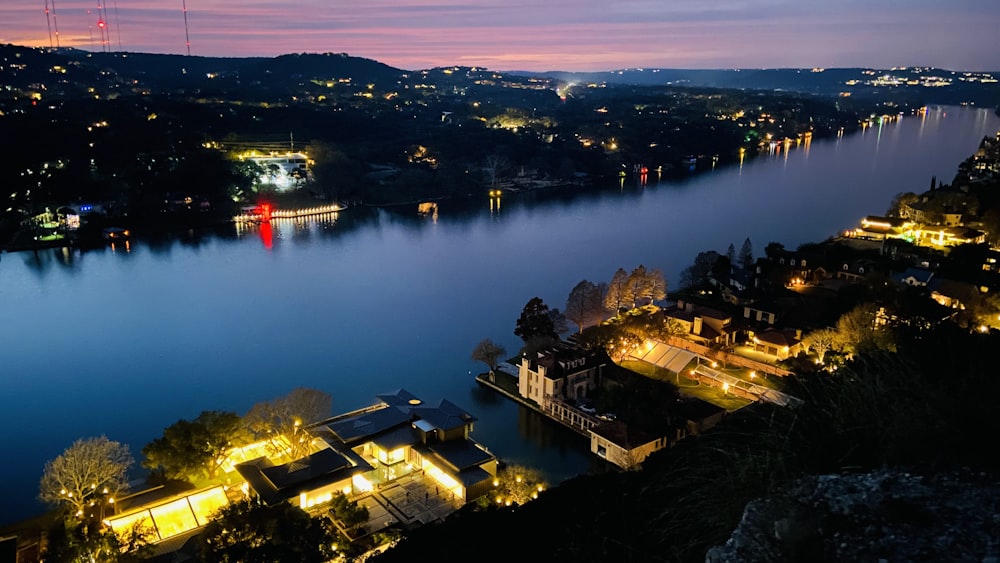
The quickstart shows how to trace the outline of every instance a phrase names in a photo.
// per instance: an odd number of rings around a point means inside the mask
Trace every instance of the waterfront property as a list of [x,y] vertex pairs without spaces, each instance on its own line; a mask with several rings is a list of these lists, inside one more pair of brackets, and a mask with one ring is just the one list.
[[476,418],[450,401],[442,400],[435,405],[428,405],[402,388],[394,392],[378,396],[379,404],[321,422],[309,428],[317,449],[310,455],[278,465],[266,456],[239,464],[235,468],[246,481],[246,491],[268,503],[287,501],[306,509],[330,500],[337,493],[352,495],[367,493],[412,473],[422,473],[455,498],[467,501],[475,500],[487,493],[497,472],[498,459],[484,447],[469,437]]
[[732,329],[732,320],[731,315],[715,309],[679,300],[674,306],[663,309],[663,314],[667,321],[679,327],[685,338],[699,344],[727,346],[733,343],[734,335]]
[[862,239],[881,241],[892,239],[902,239],[919,246],[941,249],[957,246],[963,244],[979,244],[985,242],[986,234],[982,231],[964,226],[961,222],[961,216],[943,215],[944,219],[931,223],[916,220],[870,216],[865,217],[857,228],[846,232],[845,236]]
[[476,418],[447,399],[429,405],[402,388],[377,397],[377,404],[310,425],[304,429],[313,443],[310,455],[289,460],[286,435],[278,440],[266,440],[235,449],[223,467],[224,474],[219,482],[199,489],[179,490],[159,486],[144,490],[109,505],[109,511],[118,511],[102,521],[120,535],[139,525],[150,542],[158,544],[176,537],[186,537],[207,524],[218,509],[247,496],[259,498],[267,504],[287,502],[314,513],[321,512],[334,495],[343,494],[369,509],[368,533],[399,523],[416,525],[440,518],[466,503],[485,495],[493,488],[499,462],[495,455],[469,437]]
[[[595,408],[593,399],[597,393],[629,385],[629,378],[641,378],[645,376],[623,369],[611,369],[606,355],[590,350],[582,350],[567,342],[560,343],[522,358],[517,377],[519,398],[554,420],[589,438],[591,452],[623,469],[632,469],[642,463],[648,455],[675,444],[689,435],[695,435],[718,424],[726,410],[692,397],[683,397],[675,402],[656,407],[672,412],[673,423],[659,428],[641,428],[617,417],[614,413],[600,412]],[[695,353],[661,344],[648,348],[657,350],[654,355],[679,371],[697,359]],[[658,353],[668,348],[666,355]]]

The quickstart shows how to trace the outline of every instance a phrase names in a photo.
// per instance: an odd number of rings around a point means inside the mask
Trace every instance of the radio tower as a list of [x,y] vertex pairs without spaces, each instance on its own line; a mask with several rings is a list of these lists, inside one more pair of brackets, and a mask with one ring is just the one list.
[[120,20],[118,10],[118,4],[117,0],[114,0],[114,10],[116,33],[118,41],[119,52],[123,52],[123,48],[122,43],[120,29]]
[[47,21],[49,39],[50,41],[50,48],[54,47],[53,40],[51,21],[49,7],[49,0],[45,0],[45,13]]
[[107,52],[107,28],[106,19],[103,15],[102,5],[99,1],[97,4],[97,25],[100,36],[100,40],[102,52]]
[[[51,0],[51,4],[52,10],[51,12],[52,16],[52,22],[55,33],[56,47],[60,48],[59,33],[57,21],[56,9],[55,0]],[[48,4],[48,0],[46,3]]]
[[186,4],[186,0],[182,0],[183,12],[185,29],[186,47],[188,57],[191,53],[190,48],[190,43],[188,27],[187,11]]

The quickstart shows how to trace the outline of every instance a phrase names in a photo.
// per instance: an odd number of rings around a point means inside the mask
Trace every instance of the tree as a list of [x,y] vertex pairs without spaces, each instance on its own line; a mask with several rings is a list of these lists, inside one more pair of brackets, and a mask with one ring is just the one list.
[[554,332],[558,335],[568,332],[568,326],[566,316],[557,308],[551,308],[548,313],[548,315],[552,322]]
[[539,470],[519,465],[508,465],[498,472],[496,480],[497,485],[491,495],[496,504],[506,506],[515,505],[521,505],[538,498],[539,493],[547,489],[548,485]]
[[681,275],[680,282],[681,286],[688,289],[708,282],[709,276],[721,256],[715,251],[711,250],[698,253],[694,260],[693,264],[684,270]]
[[730,264],[736,263],[736,253],[734,245],[731,243],[728,247],[727,251],[726,256],[729,260]]
[[532,297],[524,307],[516,323],[514,334],[521,338],[527,344],[532,341],[547,340],[559,340],[556,332],[554,323],[549,313],[549,307],[538,297]]
[[270,440],[276,451],[286,451],[291,458],[295,459],[303,457],[312,453],[312,436],[308,429],[308,425],[329,417],[332,409],[332,398],[326,393],[314,389],[296,388],[287,395],[268,402],[256,403],[245,416],[247,427],[259,437]]
[[822,364],[824,361],[826,352],[833,348],[837,341],[837,331],[828,328],[824,328],[812,332],[807,335],[804,340],[812,350],[816,353],[818,361]]
[[152,527],[140,521],[128,528],[117,532],[96,522],[83,522],[72,519],[57,518],[49,529],[44,551],[44,560],[65,563],[124,563],[148,559],[154,555],[156,549],[150,542],[153,532]]
[[653,269],[647,273],[643,284],[642,297],[648,299],[651,304],[655,302],[666,298],[667,290],[667,283],[665,277],[660,269]]
[[510,161],[504,156],[497,154],[491,154],[486,156],[483,167],[489,181],[491,187],[496,186],[498,179],[510,165]]
[[741,268],[748,269],[752,267],[754,262],[753,247],[749,238],[746,238],[740,250],[739,257],[739,261]]
[[647,284],[647,272],[645,266],[640,264],[629,275],[627,279],[627,293],[628,299],[631,303],[633,308],[637,307],[637,302],[644,296],[645,288]]
[[600,322],[605,316],[607,312],[603,300],[603,293],[601,287],[587,280],[582,280],[572,289],[567,300],[565,311],[566,318],[578,326],[578,333],[582,333],[584,327]]
[[194,421],[180,420],[165,429],[162,437],[155,439],[141,450],[144,457],[143,466],[152,470],[161,470],[167,478],[193,481],[203,476],[214,479],[233,447],[244,445],[249,442],[250,436],[241,417],[235,413],[220,411],[203,411]]
[[775,241],[771,241],[766,245],[764,250],[765,256],[771,259],[775,259],[785,250],[784,245],[780,243]]
[[835,347],[849,354],[855,354],[879,350],[894,349],[892,338],[885,326],[876,326],[877,310],[874,304],[864,303],[841,315],[836,324],[836,337]]
[[891,201],[886,213],[887,217],[903,217],[905,214],[905,208],[911,204],[919,200],[920,196],[912,192],[900,192],[895,195]]
[[355,500],[349,500],[345,494],[337,492],[330,501],[330,510],[334,517],[340,521],[347,528],[357,526],[368,521],[370,516],[367,508],[360,504]]
[[47,503],[68,507],[76,517],[82,519],[87,516],[100,517],[99,512],[88,513],[86,509],[103,508],[128,488],[128,471],[134,462],[128,446],[111,440],[104,436],[79,439],[58,457],[46,463],[40,486],[40,498]]
[[471,359],[485,363],[488,367],[491,374],[495,371],[498,359],[506,354],[505,348],[501,345],[494,343],[491,339],[487,338],[478,343],[471,353]]
[[267,505],[255,498],[236,502],[221,509],[216,517],[204,529],[198,540],[199,560],[208,563],[269,563],[277,561],[293,561],[305,563],[321,563],[335,559],[336,551],[334,545],[338,538],[325,518],[314,518],[298,507],[286,502]]
[[607,291],[604,298],[604,304],[607,309],[611,310],[616,317],[621,311],[623,304],[628,302],[628,291],[629,275],[623,268],[619,268],[615,273],[611,281],[608,285]]

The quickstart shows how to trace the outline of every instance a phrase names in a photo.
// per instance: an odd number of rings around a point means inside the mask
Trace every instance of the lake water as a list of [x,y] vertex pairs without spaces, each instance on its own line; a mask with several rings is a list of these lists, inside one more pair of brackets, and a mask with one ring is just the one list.
[[912,116],[844,138],[817,141],[735,167],[709,171],[690,180],[641,186],[629,178],[622,187],[584,193],[538,192],[505,195],[498,210],[485,196],[480,202],[441,202],[436,215],[419,216],[415,206],[388,210],[351,208],[336,217],[302,222],[275,222],[269,233],[230,226],[211,233],[188,232],[117,248],[6,253],[0,255],[0,448],[3,452],[0,524],[43,510],[35,498],[45,462],[57,456],[77,438],[101,435],[129,444],[136,455],[169,424],[215,408],[244,414],[254,403],[274,398],[302,385],[330,393],[336,414],[374,403],[376,394],[402,387],[431,402],[446,397],[479,417],[473,436],[506,461],[540,467],[553,483],[599,467],[586,440],[475,384],[473,376],[484,368],[469,358],[475,344],[488,336],[515,354],[521,342],[511,332],[523,305],[535,295],[561,310],[571,288],[581,280],[608,281],[617,268],[661,268],[671,287],[700,250],[738,248],[748,236],[758,256],[770,240],[790,247],[824,239],[856,224],[863,215],[884,213],[894,193],[927,190],[933,176],[950,183],[958,164],[973,153],[983,137],[1000,131],[1000,120],[989,110],[932,107],[925,117]]

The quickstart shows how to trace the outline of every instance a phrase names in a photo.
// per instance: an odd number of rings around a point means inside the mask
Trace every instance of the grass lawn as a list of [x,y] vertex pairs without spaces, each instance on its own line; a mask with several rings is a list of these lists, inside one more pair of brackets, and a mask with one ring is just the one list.
[[668,382],[678,387],[682,393],[689,395],[730,411],[737,410],[752,403],[752,401],[727,393],[721,389],[702,384],[698,381],[677,375],[670,371],[650,363],[636,360],[627,360],[619,364],[623,367],[652,379]]

